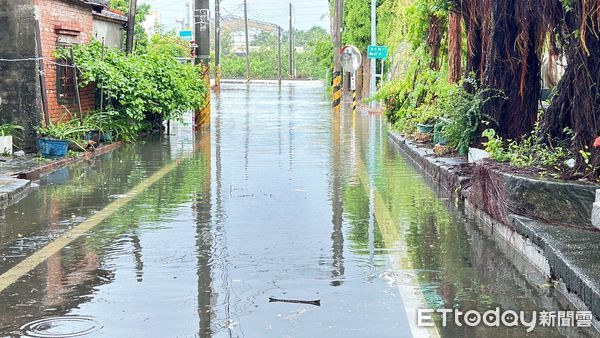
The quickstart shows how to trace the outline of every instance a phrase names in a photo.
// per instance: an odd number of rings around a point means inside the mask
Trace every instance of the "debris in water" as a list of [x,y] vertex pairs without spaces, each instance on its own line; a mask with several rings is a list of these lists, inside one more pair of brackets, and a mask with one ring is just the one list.
[[269,297],[269,302],[280,302],[289,303],[304,304],[317,306],[321,306],[320,301],[321,300],[308,301],[300,300],[280,299]]

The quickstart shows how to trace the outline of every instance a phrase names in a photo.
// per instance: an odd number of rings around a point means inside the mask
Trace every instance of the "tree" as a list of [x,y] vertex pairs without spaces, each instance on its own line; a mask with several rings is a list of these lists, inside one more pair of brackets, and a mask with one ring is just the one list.
[[[136,11],[136,15],[134,35],[135,47],[136,52],[139,51],[144,52],[147,50],[148,42],[148,36],[145,30],[141,24],[145,21],[147,17],[150,12],[151,6],[148,4],[139,4]],[[130,4],[129,0],[110,0],[109,4],[111,8],[115,9],[124,13],[128,16]]]
[[534,1],[501,0],[490,2],[486,0],[463,0],[463,8],[467,9],[466,17],[469,18],[468,30],[469,37],[468,52],[471,56],[470,67],[478,67],[477,72],[482,86],[499,91],[502,95],[490,91],[490,98],[483,107],[483,113],[489,117],[497,133],[503,138],[516,139],[530,132],[536,119],[540,92],[540,61],[538,55],[538,42],[544,33],[537,14]]
[[[563,18],[551,24],[561,33],[553,36],[559,40],[552,43],[566,55],[568,65],[564,75],[558,85],[556,94],[553,99],[549,108],[543,117],[542,126],[544,132],[551,136],[563,139],[571,136],[565,134],[565,128],[571,129],[573,133],[573,146],[578,156],[578,162],[577,169],[581,170],[591,165],[594,171],[594,176],[598,176],[598,169],[600,165],[600,154],[597,149],[591,148],[600,131],[600,37],[597,30],[600,22],[600,5],[599,1],[572,0],[555,3],[553,7],[548,7],[556,18]],[[582,154],[592,152],[591,161]]]

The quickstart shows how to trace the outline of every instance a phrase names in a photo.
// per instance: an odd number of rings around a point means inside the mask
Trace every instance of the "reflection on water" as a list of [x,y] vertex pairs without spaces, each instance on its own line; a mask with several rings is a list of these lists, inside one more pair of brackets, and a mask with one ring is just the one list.
[[[526,281],[508,258],[510,251],[490,239],[450,201],[438,197],[387,138],[385,125],[380,116],[346,113],[332,115],[329,100],[319,85],[296,84],[282,87],[233,85],[223,87],[220,97],[215,97],[211,131],[192,135],[190,126],[172,125],[173,136],[128,146],[93,162],[71,167],[43,179],[40,190],[30,194],[20,205],[9,208],[0,227],[0,273],[120,197],[168,163],[180,159],[178,167],[92,231],[59,252],[0,295],[0,334],[32,335],[35,331],[61,333],[86,332],[89,336],[310,337],[410,337],[411,324],[416,323],[416,309],[402,297],[409,287],[417,287],[427,308],[542,310],[559,308],[550,289]],[[524,328],[472,328],[452,326],[440,330],[443,337],[497,337],[524,336]],[[321,301],[321,307],[299,304],[269,303],[269,297]],[[575,334],[540,328],[529,336],[546,337]]]

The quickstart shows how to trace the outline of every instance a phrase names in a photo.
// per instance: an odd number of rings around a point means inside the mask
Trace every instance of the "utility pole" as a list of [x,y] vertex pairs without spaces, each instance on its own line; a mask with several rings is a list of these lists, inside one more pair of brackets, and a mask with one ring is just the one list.
[[209,0],[195,0],[194,13],[194,21],[195,41],[198,46],[196,52],[195,64],[200,64],[202,76],[205,84],[206,92],[204,100],[204,107],[195,111],[194,126],[195,130],[198,130],[203,127],[210,125],[210,115],[211,111],[210,94],[210,19]]
[[281,87],[282,81],[282,28],[278,26],[278,83]]
[[244,11],[245,31],[245,35],[246,57],[246,78],[247,82],[250,82],[250,62],[249,55],[250,57],[249,40],[248,21],[247,0],[244,0]]
[[130,0],[130,4],[128,16],[127,32],[126,43],[126,53],[130,55],[133,51],[134,33],[135,23],[135,19],[137,7],[137,0]]
[[190,25],[190,20],[189,16],[191,3],[186,1],[185,5],[185,9],[184,24],[185,29],[189,29]]
[[334,59],[333,82],[333,106],[335,114],[341,112],[341,101],[342,93],[341,88],[342,80],[342,76],[340,60],[340,56],[342,36],[342,32],[343,12],[344,4],[343,0],[334,0],[334,16],[333,20],[332,31],[334,46]]
[[[377,39],[376,4],[376,0],[371,0],[371,45],[376,46],[377,44]],[[377,63],[376,59],[371,59],[371,81],[370,92],[371,96],[375,94],[376,88],[376,81],[377,73],[376,63]],[[375,108],[376,103],[373,100],[371,103],[371,108]]]
[[293,6],[291,2],[289,5],[289,75],[290,79],[294,79],[294,54],[293,37],[294,33],[293,32],[293,19],[292,15],[293,11]]
[[220,91],[221,83],[220,58],[221,56],[221,39],[220,16],[220,0],[215,0],[215,82],[214,91]]

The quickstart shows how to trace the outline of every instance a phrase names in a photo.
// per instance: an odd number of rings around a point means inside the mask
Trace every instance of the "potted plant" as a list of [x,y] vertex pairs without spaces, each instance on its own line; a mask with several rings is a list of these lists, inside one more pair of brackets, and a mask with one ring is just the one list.
[[114,132],[113,131],[115,123],[114,120],[114,113],[110,112],[97,112],[89,115],[84,118],[84,124],[90,128],[89,132],[85,136],[85,140],[91,140],[97,143],[111,143],[113,140]]
[[448,144],[444,134],[446,126],[450,123],[449,119],[441,117],[435,124],[433,140],[435,144],[444,145]]
[[0,126],[0,154],[6,154],[11,155],[13,152],[13,136],[16,131],[23,131],[24,129],[22,126],[10,123],[1,125]]
[[418,116],[416,125],[418,133],[425,134],[433,134],[436,120],[439,118],[439,114],[436,109],[434,105],[423,105],[419,107],[417,112]]
[[88,127],[84,125],[78,120],[73,120],[65,123],[48,124],[47,126],[37,128],[37,132],[41,136],[38,141],[40,152],[43,157],[63,157],[68,153],[69,145],[72,142],[80,146],[79,141],[84,134],[89,131]]

